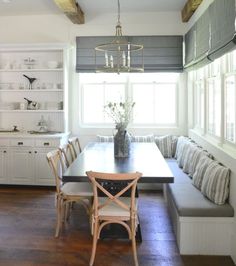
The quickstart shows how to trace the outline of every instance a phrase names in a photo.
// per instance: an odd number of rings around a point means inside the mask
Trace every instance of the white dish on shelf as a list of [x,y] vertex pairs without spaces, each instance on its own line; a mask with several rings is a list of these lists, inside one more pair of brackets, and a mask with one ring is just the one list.
[[49,61],[48,60],[47,65],[49,69],[53,69],[58,68],[59,64],[59,62],[57,61]]

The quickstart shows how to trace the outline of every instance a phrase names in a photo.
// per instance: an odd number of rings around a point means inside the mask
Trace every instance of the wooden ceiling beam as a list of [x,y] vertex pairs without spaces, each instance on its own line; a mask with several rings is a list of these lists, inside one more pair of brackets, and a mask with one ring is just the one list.
[[84,24],[85,19],[84,18],[84,13],[77,2],[75,1],[77,0],[54,0],[55,3],[74,24]]
[[196,10],[202,2],[204,0],[187,0],[187,1],[183,9],[182,10],[181,15],[182,13],[182,22],[188,22],[191,17]]

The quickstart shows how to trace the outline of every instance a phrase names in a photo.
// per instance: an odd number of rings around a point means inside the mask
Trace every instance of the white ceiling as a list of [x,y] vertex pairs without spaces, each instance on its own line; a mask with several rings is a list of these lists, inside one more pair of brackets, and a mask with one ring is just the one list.
[[[0,0],[0,16],[30,15],[51,14],[60,14],[62,13],[56,5],[53,0],[12,0],[8,3],[4,3],[4,0]],[[120,0],[121,12],[135,13],[136,12],[156,12],[181,11],[183,7],[187,0]],[[94,14],[117,13],[117,0],[77,0],[85,14],[89,15]]]

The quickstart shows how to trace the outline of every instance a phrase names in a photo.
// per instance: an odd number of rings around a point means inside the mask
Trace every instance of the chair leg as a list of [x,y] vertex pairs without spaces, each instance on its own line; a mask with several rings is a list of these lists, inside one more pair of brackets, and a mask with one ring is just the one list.
[[93,243],[91,256],[89,266],[93,266],[95,257],[97,244],[98,236],[98,222],[96,218],[94,222],[93,233]]
[[138,263],[137,252],[136,245],[135,230],[135,219],[132,219],[131,222],[131,231],[132,245],[133,255],[135,266],[136,266],[140,265]]
[[59,235],[62,221],[61,212],[62,212],[62,208],[61,203],[62,205],[61,199],[58,195],[57,200],[57,223],[56,228],[55,237],[58,237]]
[[65,209],[65,213],[64,222],[69,220],[70,213],[72,206],[72,202],[68,202],[67,204],[66,202]]

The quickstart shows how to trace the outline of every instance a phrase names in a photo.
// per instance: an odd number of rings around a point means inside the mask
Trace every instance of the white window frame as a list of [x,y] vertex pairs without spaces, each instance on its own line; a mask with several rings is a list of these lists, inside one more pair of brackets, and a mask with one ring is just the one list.
[[[200,82],[201,78],[199,74],[199,70],[193,70],[191,74],[191,79],[188,81],[191,82],[193,89],[193,94],[192,92],[194,105],[193,112],[193,128],[196,132],[202,135],[211,142],[222,147],[223,149],[236,151],[236,139],[232,142],[226,139],[225,125],[226,121],[226,84],[225,80],[228,75],[235,75],[235,81],[236,79],[236,61],[234,64],[232,60],[236,60],[236,50],[232,52],[225,55],[216,61],[220,62],[220,66],[217,71],[214,67],[214,62],[209,65],[205,67],[201,70],[204,74],[203,78],[205,83],[204,93],[205,107],[205,113],[204,117],[205,117],[204,129],[200,128],[197,122],[196,113],[200,107],[195,105],[197,105],[196,91],[195,93],[196,87],[196,83]],[[221,127],[220,136],[215,135],[210,133],[208,129],[209,119],[209,108],[208,104],[209,100],[209,86],[208,81],[214,79],[219,79],[220,84],[221,88],[220,90],[221,96],[220,104],[221,108],[221,114],[219,118]],[[236,95],[235,97],[235,104],[236,102]],[[235,126],[236,124],[236,117],[235,119]],[[235,130],[236,132],[236,125]]]
[[[179,116],[179,87],[178,80],[176,83],[174,82],[156,82],[157,84],[176,84],[176,90],[175,93],[176,93],[175,100],[175,123],[170,123],[162,124],[152,123],[148,124],[134,123],[131,121],[130,125],[129,123],[129,128],[175,128],[178,126]],[[79,126],[82,128],[114,128],[114,123],[89,123],[89,124],[84,121],[83,120],[83,115],[84,105],[83,101],[84,95],[84,84],[89,85],[104,84],[104,82],[89,82],[83,83],[79,82],[79,96],[80,100],[79,101],[80,105],[79,112]],[[128,75],[127,76],[125,84],[125,95],[126,99],[131,100],[132,100],[132,84],[139,84],[141,83],[132,82]],[[106,84],[123,84],[125,83],[117,82],[106,82]],[[142,84],[151,84],[154,82],[144,82]]]

